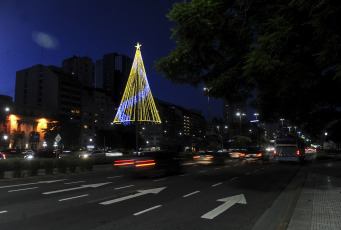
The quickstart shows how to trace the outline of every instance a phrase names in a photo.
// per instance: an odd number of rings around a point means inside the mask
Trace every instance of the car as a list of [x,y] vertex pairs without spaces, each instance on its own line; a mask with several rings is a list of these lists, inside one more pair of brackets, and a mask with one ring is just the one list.
[[2,160],[6,159],[6,154],[2,152],[0,152],[0,160]]
[[226,160],[227,156],[225,153],[222,152],[209,151],[193,155],[193,162],[196,164],[212,165],[223,164],[225,163],[225,158]]
[[122,152],[118,150],[109,150],[105,152],[107,158],[108,157],[112,157],[123,156],[123,152]]
[[262,147],[254,146],[251,146],[247,147],[244,158],[247,159],[263,159],[264,153],[265,153],[265,149]]
[[132,157],[119,159],[114,161],[114,169],[122,169],[129,172],[135,177],[156,177],[174,174],[179,174],[182,168],[181,163],[181,158],[179,153],[175,151],[169,150],[159,150],[157,151],[143,151],[139,152]]
[[104,151],[100,150],[95,150],[91,151],[91,152],[79,155],[79,158],[83,158],[96,157],[106,157],[106,153]]
[[229,158],[234,159],[242,159],[245,155],[245,151],[247,150],[243,149],[229,149],[228,153],[229,157]]
[[33,154],[28,154],[24,156],[24,159],[28,159],[41,158],[60,158],[60,155],[58,151],[57,150],[49,149],[42,149],[37,151],[32,153]]

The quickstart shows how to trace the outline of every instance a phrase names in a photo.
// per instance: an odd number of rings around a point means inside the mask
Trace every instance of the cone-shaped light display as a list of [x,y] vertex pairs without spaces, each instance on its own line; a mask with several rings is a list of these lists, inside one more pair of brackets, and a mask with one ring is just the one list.
[[131,70],[124,93],[119,107],[114,120],[114,123],[119,124],[123,124],[128,125],[132,122],[142,122],[161,123],[161,120],[157,110],[155,104],[150,88],[144,66],[140,49],[141,45],[137,43],[135,56]]

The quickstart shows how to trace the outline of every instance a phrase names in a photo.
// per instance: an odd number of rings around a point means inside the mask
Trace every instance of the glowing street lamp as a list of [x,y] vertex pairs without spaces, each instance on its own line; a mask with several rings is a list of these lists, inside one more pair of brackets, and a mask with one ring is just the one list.
[[240,135],[242,133],[241,130],[241,117],[247,115],[244,113],[237,112],[236,115],[238,118],[239,116],[240,124]]
[[285,119],[281,118],[280,120],[282,124],[282,130],[283,128],[283,123]]
[[210,88],[204,87],[203,90],[209,92],[207,93],[208,97],[208,123],[210,123],[210,111],[209,98],[210,98],[209,94]]

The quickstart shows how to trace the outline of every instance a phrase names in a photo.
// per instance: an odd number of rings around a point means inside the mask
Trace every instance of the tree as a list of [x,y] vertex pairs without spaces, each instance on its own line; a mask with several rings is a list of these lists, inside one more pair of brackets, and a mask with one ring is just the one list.
[[71,149],[78,149],[81,147],[80,142],[80,125],[79,121],[73,120],[66,116],[64,116],[60,115],[51,120],[51,121],[48,125],[47,129],[43,130],[44,136],[45,141],[47,142],[47,146],[50,147],[54,145],[55,139],[58,134],[62,137],[61,141],[59,143],[60,145],[64,145],[64,148]]
[[195,87],[202,83],[210,89],[210,96],[219,97],[231,102],[243,100],[249,98],[253,107],[262,114],[262,119],[270,121],[283,117],[287,120],[304,125],[305,129],[315,135],[335,123],[330,121],[340,121],[341,102],[339,94],[341,83],[341,30],[338,23],[341,18],[341,6],[338,1],[326,0],[314,0],[310,1],[298,0],[287,1],[281,0],[274,1],[230,0],[193,0],[189,2],[175,3],[167,16],[174,23],[172,39],[176,39],[176,46],[168,56],[162,58],[156,62],[156,67],[159,73],[176,83],[187,83]]

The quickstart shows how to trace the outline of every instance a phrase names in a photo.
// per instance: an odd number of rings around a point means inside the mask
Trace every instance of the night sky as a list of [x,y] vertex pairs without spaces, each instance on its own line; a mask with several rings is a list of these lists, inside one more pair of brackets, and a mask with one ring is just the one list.
[[[95,62],[105,54],[115,52],[134,58],[137,42],[142,44],[141,51],[147,75],[153,96],[167,102],[182,106],[188,109],[192,108],[201,110],[203,115],[207,118],[208,110],[207,97],[202,95],[202,85],[196,89],[188,85],[176,85],[155,72],[154,62],[160,58],[167,55],[175,45],[175,41],[170,39],[171,33],[170,29],[173,25],[165,16],[172,8],[172,4],[181,0],[73,0],[0,0],[0,94],[8,95],[14,97],[16,71],[27,68],[37,64],[61,66],[62,60],[74,56],[88,56]],[[211,117],[222,117],[222,101],[210,98],[210,111]],[[44,39],[42,44],[42,35]]]

